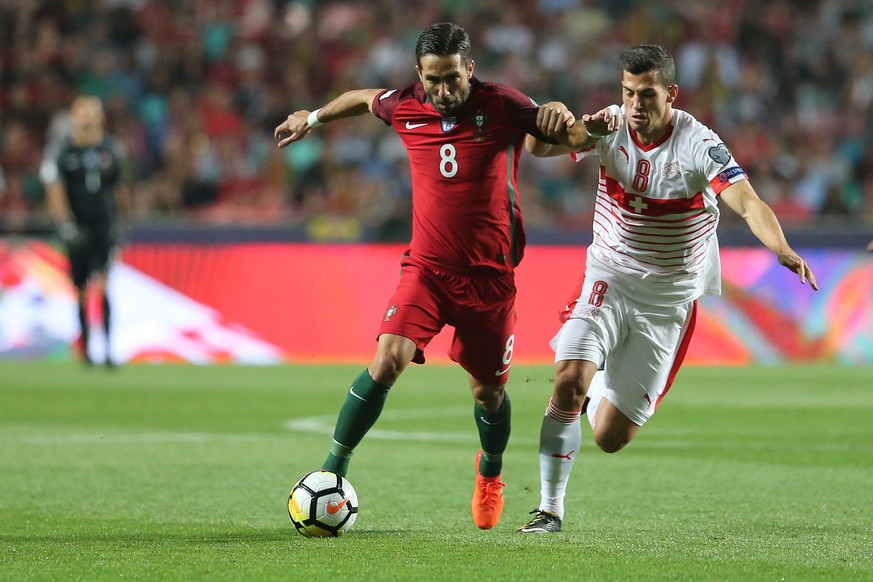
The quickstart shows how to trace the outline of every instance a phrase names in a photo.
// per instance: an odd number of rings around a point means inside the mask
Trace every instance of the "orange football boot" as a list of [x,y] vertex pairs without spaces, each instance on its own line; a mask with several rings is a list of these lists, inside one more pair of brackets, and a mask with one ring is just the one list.
[[493,477],[483,477],[479,472],[479,463],[482,453],[481,449],[476,457],[476,480],[474,493],[472,501],[472,513],[475,524],[481,529],[491,529],[498,523],[504,506],[504,498],[502,490],[505,485],[501,480],[501,475]]

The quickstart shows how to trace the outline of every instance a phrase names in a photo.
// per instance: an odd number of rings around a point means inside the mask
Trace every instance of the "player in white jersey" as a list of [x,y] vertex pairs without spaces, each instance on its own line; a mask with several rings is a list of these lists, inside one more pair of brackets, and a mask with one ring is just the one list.
[[720,138],[691,115],[671,107],[678,94],[673,58],[659,45],[641,45],[621,53],[623,107],[612,106],[582,117],[580,124],[561,102],[542,105],[538,120],[545,135],[556,139],[561,145],[550,145],[527,136],[526,149],[539,156],[570,154],[576,161],[598,155],[600,162],[592,241],[588,249],[585,275],[564,311],[564,323],[552,343],[556,353],[556,379],[540,433],[541,502],[532,519],[517,530],[523,533],[549,533],[561,530],[567,482],[582,440],[580,416],[586,412],[596,444],[607,453],[621,450],[656,410],[681,364],[694,327],[697,299],[704,294],[720,294],[720,268],[716,230],[719,218],[718,198],[744,218],[757,238],[776,255],[779,262],[817,290],[816,278],[805,261],[790,247],[772,210],[756,195],[745,173]]

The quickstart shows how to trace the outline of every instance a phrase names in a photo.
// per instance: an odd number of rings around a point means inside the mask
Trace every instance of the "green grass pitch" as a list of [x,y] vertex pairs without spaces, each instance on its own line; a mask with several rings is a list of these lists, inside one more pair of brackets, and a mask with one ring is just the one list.
[[285,513],[288,490],[297,477],[319,466],[328,448],[333,422],[347,387],[362,366],[201,367],[131,365],[111,372],[58,362],[0,363],[0,580],[599,580],[873,580],[873,368],[822,365],[683,369],[659,412],[624,451],[610,456],[595,449],[588,430],[570,482],[564,533],[550,536],[523,536],[513,531],[539,502],[537,443],[540,421],[551,389],[552,367],[514,366],[509,389],[513,404],[513,436],[505,456],[506,506],[499,526],[480,532],[470,518],[474,457],[478,447],[466,377],[457,366],[411,367],[392,391],[382,418],[355,454],[349,476],[360,497],[360,514],[353,530],[340,539],[308,539],[296,534]]

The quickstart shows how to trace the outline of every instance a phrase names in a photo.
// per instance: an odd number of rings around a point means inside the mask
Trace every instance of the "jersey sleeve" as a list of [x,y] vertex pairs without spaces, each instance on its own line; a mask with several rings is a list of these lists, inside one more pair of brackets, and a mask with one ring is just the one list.
[[603,141],[604,138],[599,142],[592,145],[586,148],[576,152],[571,152],[569,155],[572,160],[576,162],[579,162],[588,157],[592,155],[601,153],[597,148],[599,143]]
[[[579,162],[588,157],[595,154],[602,156],[605,151],[607,146],[612,147],[611,144],[619,134],[619,130],[608,134],[590,146],[577,152],[573,152],[570,154],[572,161]],[[623,117],[625,113],[624,105],[613,104],[608,107],[612,110],[614,115],[620,115]],[[621,131],[627,131],[623,125]]]
[[709,184],[717,196],[730,185],[739,181],[748,179],[746,173],[734,158],[731,152],[716,133],[704,127],[703,131],[695,132],[693,136],[692,150],[703,177]]
[[39,169],[39,176],[42,183],[47,186],[58,182],[61,178],[59,162],[61,147],[57,144],[51,144],[47,148]]
[[400,102],[400,99],[403,93],[396,89],[389,89],[379,93],[374,99],[371,109],[373,115],[382,120],[387,125],[391,125],[394,112]]
[[537,126],[537,116],[539,105],[531,98],[515,88],[501,84],[496,84],[502,97],[508,121],[514,126],[533,136],[539,140],[552,144],[558,143],[555,140],[545,137]]

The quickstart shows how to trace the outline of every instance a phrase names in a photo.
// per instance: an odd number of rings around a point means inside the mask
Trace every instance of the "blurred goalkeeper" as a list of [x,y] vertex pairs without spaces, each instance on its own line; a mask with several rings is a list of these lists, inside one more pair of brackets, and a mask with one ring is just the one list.
[[72,281],[78,292],[78,313],[81,330],[79,342],[80,354],[84,362],[89,365],[93,362],[89,352],[89,321],[93,320],[88,312],[90,289],[99,296],[105,342],[105,363],[108,368],[114,366],[110,348],[111,310],[107,289],[108,271],[113,254],[119,242],[118,215],[119,199],[127,196],[126,187],[122,178],[125,157],[121,144],[104,132],[104,114],[101,102],[97,97],[81,96],[73,101],[70,110],[71,130],[69,136],[52,148],[41,166],[40,175],[45,186],[48,209],[56,225],[57,233],[68,253]]
[[345,476],[352,453],[378,418],[389,391],[410,362],[424,363],[424,348],[446,324],[456,328],[449,355],[467,371],[474,402],[474,415],[482,450],[476,461],[476,483],[472,505],[473,520],[479,528],[488,529],[496,525],[503,508],[502,456],[510,436],[510,402],[505,390],[515,345],[515,268],[523,257],[525,239],[518,198],[517,169],[526,133],[546,139],[536,125],[537,106],[529,97],[505,85],[475,79],[469,39],[464,29],[450,23],[433,24],[420,35],[416,48],[418,81],[402,89],[368,89],[346,92],[316,111],[295,111],[274,131],[280,148],[307,136],[315,126],[370,112],[394,129],[403,141],[410,159],[413,195],[413,232],[409,250],[402,256],[400,281],[381,318],[374,361],[352,383],[336,424],[332,448],[322,468]]
[[582,444],[581,414],[587,414],[594,441],[604,452],[615,453],[628,444],[659,407],[681,365],[694,329],[698,297],[720,293],[720,269],[717,230],[720,202],[744,218],[751,231],[784,267],[796,274],[798,282],[819,288],[807,262],[790,247],[773,212],[752,188],[746,174],[718,135],[687,113],[672,107],[679,93],[673,58],[659,45],[640,45],[621,53],[623,106],[608,107],[577,121],[559,104],[544,104],[540,109],[540,127],[561,145],[547,144],[531,136],[525,139],[528,151],[539,156],[571,154],[574,161],[597,156],[600,165],[592,243],[588,248],[585,274],[563,311],[563,325],[551,343],[556,352],[554,389],[541,425],[540,443],[541,500],[533,518],[517,530],[522,533],[551,533],[561,531],[566,490],[574,460]]

